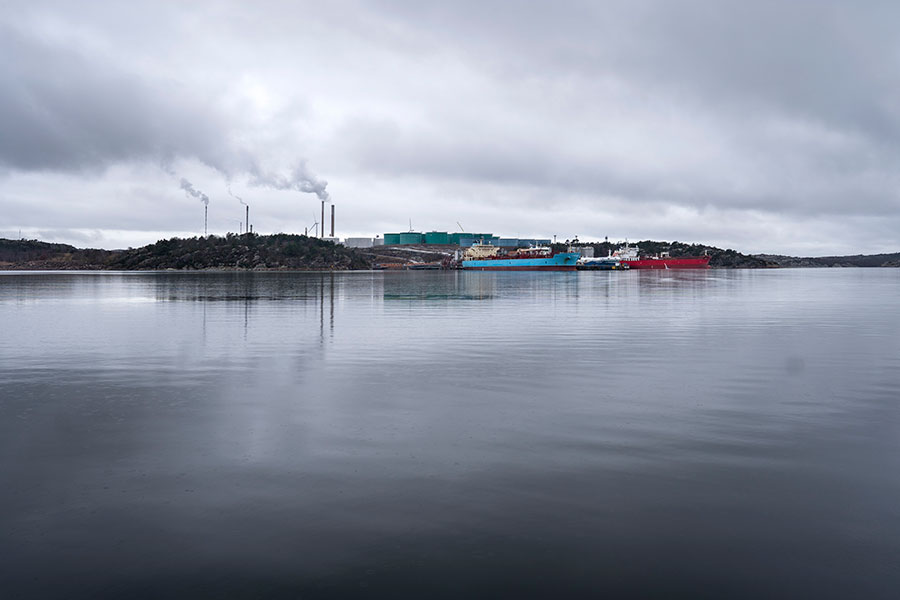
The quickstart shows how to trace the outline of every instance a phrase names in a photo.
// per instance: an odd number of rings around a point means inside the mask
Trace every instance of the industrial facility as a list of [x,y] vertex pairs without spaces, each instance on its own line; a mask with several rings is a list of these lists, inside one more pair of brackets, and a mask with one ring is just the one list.
[[516,248],[525,248],[534,246],[547,245],[551,243],[551,239],[527,238],[502,238],[491,233],[481,233],[459,232],[449,233],[445,231],[418,232],[411,231],[398,233],[384,233],[383,238],[383,245],[454,245],[462,247],[469,247],[478,243],[488,244],[501,247]]

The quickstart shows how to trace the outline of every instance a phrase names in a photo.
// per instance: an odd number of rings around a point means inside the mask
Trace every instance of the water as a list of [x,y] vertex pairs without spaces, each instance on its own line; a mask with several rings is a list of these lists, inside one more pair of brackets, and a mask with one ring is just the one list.
[[5,598],[152,597],[670,597],[897,597],[900,567],[900,269],[534,273],[346,273],[0,274],[0,596]]

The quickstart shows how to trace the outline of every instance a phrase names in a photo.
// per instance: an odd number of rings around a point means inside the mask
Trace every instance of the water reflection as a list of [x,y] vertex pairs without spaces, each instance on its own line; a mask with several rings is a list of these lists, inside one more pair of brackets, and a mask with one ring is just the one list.
[[891,597],[899,582],[891,557],[898,555],[900,470],[900,322],[895,314],[900,278],[885,269],[838,272],[420,273],[209,273],[0,276],[0,529],[0,553],[7,559],[1,587],[11,597],[177,596],[274,597],[353,595],[364,589],[390,596],[540,595],[739,596]]
[[384,272],[384,289],[383,296],[385,300],[488,300],[493,298],[496,292],[497,274],[488,272],[477,272],[457,271],[426,273],[399,271],[399,272]]

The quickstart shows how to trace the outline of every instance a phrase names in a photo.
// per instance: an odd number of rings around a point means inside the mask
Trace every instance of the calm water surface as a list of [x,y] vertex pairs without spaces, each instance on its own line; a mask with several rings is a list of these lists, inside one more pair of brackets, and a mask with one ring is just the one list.
[[0,598],[155,597],[513,597],[546,596],[897,598],[900,593],[900,269],[594,273],[402,273],[0,274]]

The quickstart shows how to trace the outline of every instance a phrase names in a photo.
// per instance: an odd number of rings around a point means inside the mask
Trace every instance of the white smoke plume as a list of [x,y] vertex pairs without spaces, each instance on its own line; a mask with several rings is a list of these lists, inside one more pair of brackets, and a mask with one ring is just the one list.
[[325,201],[329,200],[329,195],[326,190],[327,181],[318,178],[308,171],[305,161],[301,161],[293,170],[289,177],[278,173],[266,173],[256,168],[251,171],[252,178],[250,182],[252,185],[269,187],[281,190],[294,190],[306,193],[315,193],[319,199]]
[[204,205],[208,206],[209,202],[209,199],[207,195],[194,188],[192,184],[185,178],[181,178],[180,183],[180,188],[184,190],[187,195],[191,196],[200,200]]
[[234,198],[239,200],[239,202],[243,205],[248,205],[242,199],[242,198],[233,193],[229,185],[227,188],[228,194]]

